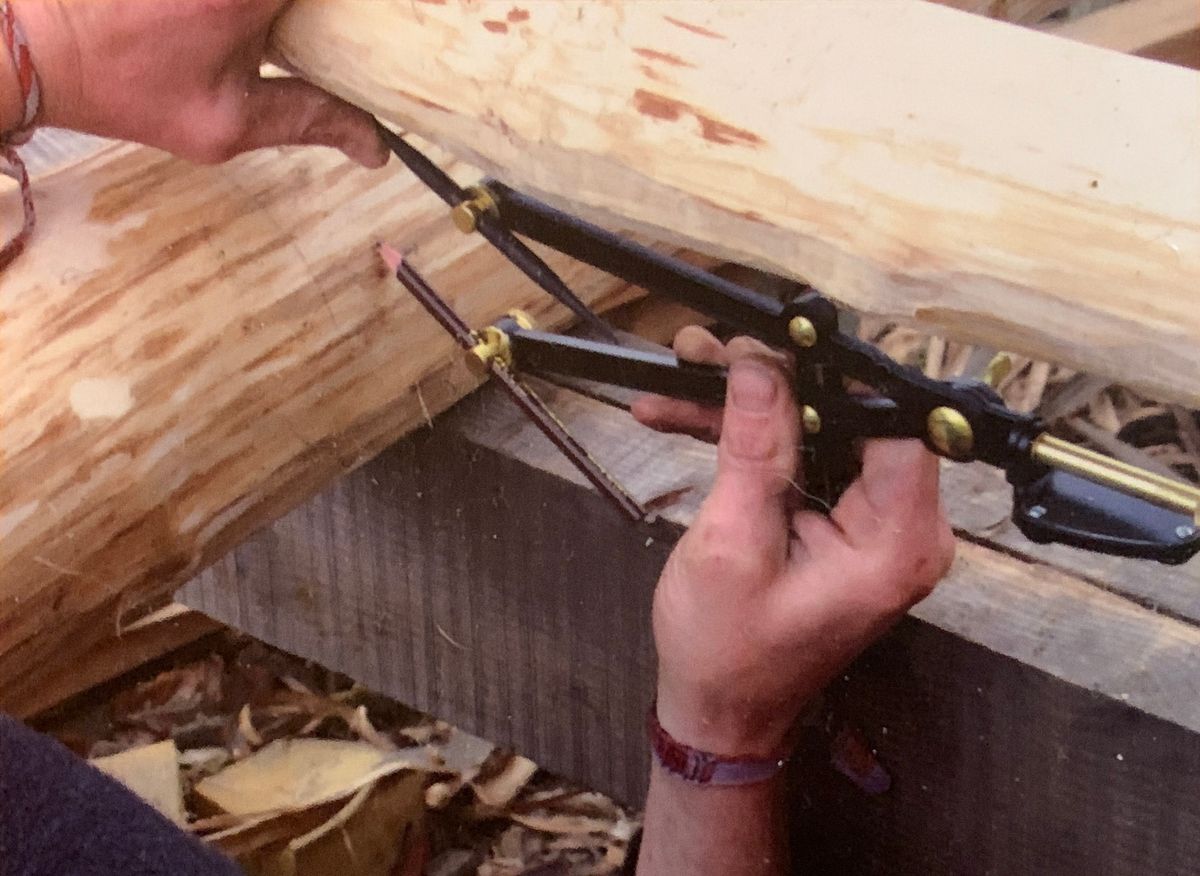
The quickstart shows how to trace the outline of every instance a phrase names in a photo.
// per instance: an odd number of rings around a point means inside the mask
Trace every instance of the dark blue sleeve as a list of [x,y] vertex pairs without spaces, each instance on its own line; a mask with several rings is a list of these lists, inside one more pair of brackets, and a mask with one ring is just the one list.
[[8,716],[0,715],[0,876],[239,876],[240,868],[183,831],[120,784],[95,769],[54,740],[36,733]]

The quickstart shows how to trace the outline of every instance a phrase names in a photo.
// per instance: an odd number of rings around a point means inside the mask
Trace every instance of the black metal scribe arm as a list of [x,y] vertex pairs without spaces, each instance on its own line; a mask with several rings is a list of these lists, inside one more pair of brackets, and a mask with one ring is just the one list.
[[[892,360],[875,347],[838,331],[835,306],[812,289],[797,283],[795,298],[782,302],[635,243],[492,180],[462,190],[416,150],[391,133],[392,149],[450,204],[460,231],[479,230],[541,287],[577,312],[584,306],[546,264],[512,236],[518,233],[654,293],[663,293],[739,332],[795,354],[794,394],[804,414],[807,489],[832,504],[854,474],[853,440],[874,437],[918,438],[942,456],[959,461],[978,460],[1003,469],[1014,488],[1014,521],[1031,540],[1063,542],[1095,551],[1178,563],[1200,552],[1200,488],[1132,467],[1052,436],[1038,418],[1012,411],[989,385],[971,380],[939,381]],[[475,335],[474,356],[509,383],[512,373],[577,377],[716,405],[724,401],[724,369],[678,361],[673,355],[641,352],[617,345],[540,332],[509,318]],[[436,317],[446,305],[405,266],[397,275]],[[866,398],[847,392],[847,378],[868,385],[878,396]],[[567,450],[578,466],[594,466],[594,461]],[[522,406],[528,410],[537,399],[525,388]],[[637,513],[625,495],[621,506]],[[589,326],[599,319],[587,310]],[[584,472],[597,484],[597,472]],[[614,484],[611,494],[626,495]]]
[[[1192,517],[1079,475],[1027,461],[1008,473],[1014,488],[1014,520],[1025,535],[1035,541],[1064,543],[1093,551],[1177,563],[1186,561],[1200,550],[1200,540]],[[496,350],[503,356],[504,372],[550,377],[580,378],[712,405],[723,404],[726,381],[725,368],[680,361],[673,354],[645,352],[525,328],[509,317],[494,327],[505,340]],[[929,438],[925,420],[892,398],[846,394],[822,396],[817,406],[804,405],[806,467],[807,491],[826,505],[833,504],[852,472],[852,441],[865,438]],[[1059,441],[1075,452],[1089,452]],[[1164,479],[1163,488],[1176,483]]]

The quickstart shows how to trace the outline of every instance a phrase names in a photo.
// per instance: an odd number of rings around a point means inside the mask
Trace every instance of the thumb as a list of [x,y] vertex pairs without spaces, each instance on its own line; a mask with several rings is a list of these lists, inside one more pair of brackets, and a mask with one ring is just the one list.
[[785,370],[761,345],[747,339],[736,339],[729,344],[730,363],[727,393],[718,452],[718,470],[715,484],[700,516],[707,529],[749,554],[759,554],[782,561],[786,554],[788,538],[787,496],[795,480],[798,454],[799,419]]
[[380,167],[387,163],[388,151],[376,133],[374,120],[370,114],[299,78],[258,79],[252,82],[243,108],[248,125],[237,150],[244,151],[271,146],[296,145],[322,145],[339,149],[353,160],[367,167]]

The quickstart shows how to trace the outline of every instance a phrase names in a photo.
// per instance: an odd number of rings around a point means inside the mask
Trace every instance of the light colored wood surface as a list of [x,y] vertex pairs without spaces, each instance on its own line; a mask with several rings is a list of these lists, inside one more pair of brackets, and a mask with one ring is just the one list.
[[1051,25],[1045,28],[1049,33],[1089,44],[1200,70],[1200,3],[1195,0],[1126,0],[1074,20]]
[[1187,306],[1200,282],[1200,75],[913,0],[759,3],[432,3],[299,0],[276,30],[276,47],[307,76],[399,124],[421,132],[512,183],[595,218],[624,214],[659,237],[804,278],[843,303],[917,322],[926,328],[1103,373],[1152,393],[1200,401],[1200,308]]
[[[514,306],[530,308],[549,324],[562,323],[564,312],[481,242],[453,231],[442,205],[399,168],[368,172],[330,152],[266,150],[215,168],[197,167],[140,147],[112,146],[38,181],[40,226],[32,248],[0,277],[0,680],[0,707],[17,713],[37,702],[44,680],[38,672],[69,663],[254,531],[456,400],[474,385],[451,341],[377,261],[372,244],[382,238],[404,248],[468,321],[482,325]],[[558,260],[586,299],[602,308],[628,297],[621,285]],[[17,212],[11,191],[0,195],[0,215]]]

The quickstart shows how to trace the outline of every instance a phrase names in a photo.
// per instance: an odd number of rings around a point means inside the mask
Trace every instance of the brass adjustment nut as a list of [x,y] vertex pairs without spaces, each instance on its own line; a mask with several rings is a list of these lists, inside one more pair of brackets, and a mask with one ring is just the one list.
[[929,414],[927,420],[927,428],[930,441],[939,452],[952,459],[964,459],[969,457],[973,449],[973,430],[965,416],[954,408],[943,406],[933,409]]
[[811,348],[817,343],[817,334],[814,324],[804,316],[795,316],[788,321],[788,334],[793,343],[802,348]]
[[805,434],[816,434],[820,432],[822,424],[819,414],[815,408],[809,405],[803,405],[801,408],[801,423]]
[[498,205],[493,195],[485,186],[475,185],[465,189],[470,198],[453,207],[451,211],[451,219],[458,230],[465,234],[473,233],[477,228],[479,217],[485,213],[498,213]]
[[511,347],[508,335],[494,326],[489,326],[476,333],[479,340],[466,354],[465,358],[469,369],[478,376],[486,375],[494,364],[511,365]]

